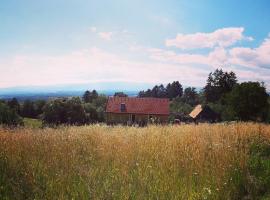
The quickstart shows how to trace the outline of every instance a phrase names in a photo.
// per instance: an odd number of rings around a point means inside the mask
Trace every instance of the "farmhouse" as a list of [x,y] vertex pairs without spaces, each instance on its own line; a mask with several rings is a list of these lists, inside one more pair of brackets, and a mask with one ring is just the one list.
[[219,121],[219,115],[215,112],[208,106],[197,105],[189,115],[196,123],[199,122],[209,122],[211,123]]
[[107,124],[117,124],[119,123],[128,125],[133,124],[145,125],[149,122],[163,123],[167,123],[169,114],[169,99],[161,98],[148,98],[126,97],[109,97],[106,108],[106,120]]

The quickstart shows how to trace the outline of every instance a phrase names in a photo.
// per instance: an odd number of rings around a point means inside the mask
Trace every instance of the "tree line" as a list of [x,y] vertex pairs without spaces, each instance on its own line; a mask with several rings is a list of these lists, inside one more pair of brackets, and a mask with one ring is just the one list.
[[[206,85],[199,91],[192,87],[183,88],[179,81],[174,81],[164,86],[164,84],[156,85],[151,89],[143,90],[138,93],[138,97],[170,98],[170,110],[172,114],[179,113],[186,115],[191,112],[194,107],[198,104],[207,105],[219,114],[223,121],[241,120],[242,121],[253,121],[270,122],[270,115],[269,96],[263,83],[255,82],[246,82],[238,83],[237,75],[233,72],[225,72],[219,68],[210,73],[206,81]],[[44,125],[53,125],[66,124],[77,125],[101,122],[105,121],[104,113],[107,100],[107,96],[100,94],[95,90],[85,92],[82,97],[62,98],[47,101],[42,100],[18,102],[16,98],[6,101],[0,99],[0,124],[15,125],[23,125],[23,118],[37,118],[42,120]],[[122,92],[116,92],[113,96],[124,97],[129,96]],[[173,120],[173,116],[171,116],[170,120]]]

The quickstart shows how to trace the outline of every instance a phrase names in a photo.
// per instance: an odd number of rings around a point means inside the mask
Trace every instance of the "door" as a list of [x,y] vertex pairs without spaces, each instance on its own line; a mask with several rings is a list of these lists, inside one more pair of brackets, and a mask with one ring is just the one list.
[[135,114],[132,114],[132,121],[131,119],[132,123],[135,123]]

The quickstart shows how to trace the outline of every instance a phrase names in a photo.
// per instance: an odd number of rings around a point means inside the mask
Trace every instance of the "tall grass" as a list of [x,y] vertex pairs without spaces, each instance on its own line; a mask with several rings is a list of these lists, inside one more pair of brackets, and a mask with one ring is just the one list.
[[244,123],[229,125],[213,125],[151,126],[145,128],[125,127],[92,126],[76,127],[64,127],[56,129],[22,129],[10,130],[0,129],[0,199],[186,199],[239,199],[248,195],[245,187],[249,161],[250,149],[255,139],[262,138],[270,141],[270,126],[260,124]]

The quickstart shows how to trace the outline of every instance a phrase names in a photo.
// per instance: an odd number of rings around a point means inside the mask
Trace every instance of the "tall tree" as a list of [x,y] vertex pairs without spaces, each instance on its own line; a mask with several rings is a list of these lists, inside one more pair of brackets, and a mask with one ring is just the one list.
[[182,98],[183,102],[188,104],[192,106],[194,106],[199,103],[199,96],[194,87],[189,87],[185,88]]
[[91,92],[88,90],[84,92],[86,93],[83,94],[83,98],[82,96],[84,102],[87,103],[91,102]]
[[96,90],[93,90],[91,93],[88,89],[83,95],[83,97],[82,97],[84,102],[87,103],[91,103],[94,99],[98,98],[98,94]]
[[211,72],[208,77],[206,85],[204,88],[204,92],[205,96],[207,102],[216,102],[222,99],[225,95],[229,93],[237,83],[237,78],[234,72],[223,72],[222,69],[216,69],[213,73]]
[[181,97],[183,94],[183,88],[181,84],[180,85],[179,81],[175,81],[170,84],[170,82],[166,87],[167,93],[167,97],[171,99],[178,97]]
[[227,102],[228,104],[231,108],[237,118],[244,121],[252,120],[257,121],[263,121],[266,119],[269,106],[268,101],[268,95],[266,91],[265,87],[258,82],[245,82],[236,86],[227,97]]

